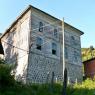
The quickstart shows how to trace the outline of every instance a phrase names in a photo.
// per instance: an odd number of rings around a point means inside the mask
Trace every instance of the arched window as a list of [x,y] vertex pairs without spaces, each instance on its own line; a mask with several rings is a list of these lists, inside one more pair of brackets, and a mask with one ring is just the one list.
[[53,55],[57,55],[57,45],[54,43],[52,43],[52,53]]
[[74,51],[74,60],[75,62],[78,61],[78,55],[77,51]]
[[43,23],[41,22],[39,22],[39,32],[43,32]]
[[65,47],[65,58],[68,59],[68,49],[69,48]]
[[36,47],[39,51],[40,49],[41,51],[43,42],[42,38],[38,37],[37,38],[36,43]]
[[71,36],[71,44],[74,45],[75,45],[75,37],[73,36]]
[[58,38],[57,37],[58,34],[56,33],[58,32],[57,29],[54,29],[54,37]]
[[74,36],[71,36],[72,41],[76,40],[75,39]]

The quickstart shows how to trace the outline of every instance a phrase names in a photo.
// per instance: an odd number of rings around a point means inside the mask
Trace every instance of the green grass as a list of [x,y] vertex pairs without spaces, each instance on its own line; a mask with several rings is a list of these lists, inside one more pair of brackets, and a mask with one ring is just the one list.
[[6,87],[2,89],[0,89],[0,95],[61,95],[61,90],[62,92],[61,88],[62,90],[62,86],[58,84],[54,84],[54,86],[52,90],[51,85],[47,84],[49,85],[45,84],[36,84],[26,85],[17,83],[15,86],[7,87]]
[[[52,89],[50,84],[36,84],[26,85],[21,83],[17,83],[13,86],[7,87],[7,86],[4,88],[0,89],[0,95],[62,95],[62,85],[60,84],[54,84]],[[67,95],[95,95],[95,80],[93,81],[89,79],[88,79],[83,82],[81,83],[83,84],[76,84],[72,86],[68,86],[67,89]]]
[[[23,84],[14,80],[14,75],[13,77],[10,73],[12,68],[10,68],[12,67],[6,64],[2,64],[2,63],[1,61],[0,68],[0,95],[62,95],[62,88],[63,88],[61,84],[53,84],[53,86],[50,85],[52,84],[32,84],[26,85],[28,84]],[[95,95],[95,79],[91,80],[92,79],[88,79],[84,81],[80,84],[76,84],[72,86],[68,86],[67,89],[67,95]]]
[[81,83],[83,84],[80,84],[74,85],[73,90],[74,88],[74,91],[72,95],[95,95],[95,78],[94,80],[88,79],[83,82]]
[[3,62],[3,60],[0,60],[0,95],[60,95],[62,90],[61,91],[62,87],[60,84],[55,84],[52,86],[49,84],[28,84],[30,85],[24,84],[20,82],[15,81],[14,77],[15,76],[11,75],[11,70],[12,70],[14,66],[6,64],[7,63]]

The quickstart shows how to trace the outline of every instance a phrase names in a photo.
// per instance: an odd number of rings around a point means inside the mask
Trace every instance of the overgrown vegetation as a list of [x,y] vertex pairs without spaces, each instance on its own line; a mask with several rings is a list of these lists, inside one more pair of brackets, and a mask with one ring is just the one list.
[[[91,51],[90,48],[83,48],[81,49],[82,55],[82,61],[84,61],[88,60],[92,58],[91,53]],[[92,52],[93,52],[93,57],[95,57],[95,48]]]
[[15,76],[11,75],[12,66],[11,66],[7,64],[6,64],[4,60],[0,60],[0,95],[60,95],[62,90],[61,91],[62,86],[59,84],[54,84],[52,88],[51,89],[51,84],[33,84],[27,85],[20,82],[15,81],[14,77]]
[[95,95],[95,78],[94,80],[88,79],[83,82],[81,83],[83,84],[80,84],[74,85],[73,90],[74,88],[74,91],[72,95]]
[[[28,85],[20,83],[21,82],[17,82],[14,80],[14,76],[10,74],[11,70],[11,66],[7,65],[3,60],[3,64],[0,59],[0,95],[62,95],[62,85],[60,84],[54,84],[52,87],[51,84],[32,84]],[[72,86],[68,86],[67,89],[67,95],[95,95],[95,79],[91,80],[92,79],[88,79],[83,82],[81,83],[83,84],[76,84]]]

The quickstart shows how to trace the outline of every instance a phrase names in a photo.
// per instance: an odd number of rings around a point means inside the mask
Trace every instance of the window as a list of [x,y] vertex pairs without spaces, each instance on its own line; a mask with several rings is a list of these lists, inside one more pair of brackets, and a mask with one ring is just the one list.
[[71,44],[74,45],[75,45],[75,40],[74,36],[71,36]]
[[36,48],[39,50],[43,49],[42,48],[42,46],[41,46],[43,42],[41,38],[39,37],[37,37],[36,47],[37,46]]
[[74,61],[78,61],[78,54],[75,50],[74,53]]
[[43,23],[41,22],[39,22],[39,32],[43,32]]
[[72,41],[76,40],[75,39],[74,36],[71,36]]
[[57,45],[54,43],[52,43],[52,54],[55,55],[57,54]]
[[65,58],[68,59],[68,50],[66,46],[65,49]]
[[54,37],[58,38],[57,37],[57,29],[54,29]]

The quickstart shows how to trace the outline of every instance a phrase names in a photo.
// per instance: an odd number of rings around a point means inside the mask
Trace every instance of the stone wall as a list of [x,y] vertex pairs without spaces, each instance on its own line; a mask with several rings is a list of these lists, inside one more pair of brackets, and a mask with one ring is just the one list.
[[[5,55],[5,59],[7,62],[8,63],[16,64],[17,68],[15,70],[16,79],[20,79],[24,81],[25,82],[32,82],[41,83],[50,82],[52,76],[51,76],[53,71],[54,73],[54,80],[57,81],[62,81],[63,77],[63,70],[64,62],[63,48],[65,48],[65,65],[68,71],[68,77],[70,77],[70,81],[73,82],[75,82],[76,78],[79,82],[80,81],[82,80],[82,76],[81,67],[82,66],[81,61],[81,50],[80,35],[79,31],[72,27],[72,28],[65,24],[63,28],[64,28],[64,39],[63,37],[62,27],[62,23],[61,21],[50,16],[41,11],[38,10],[34,8],[33,8],[27,12],[26,13],[23,17],[20,17],[16,23],[8,30],[9,32],[5,34],[5,35],[2,39]],[[41,50],[38,50],[36,46],[37,41],[37,37],[39,37],[42,39],[43,43],[41,47]],[[57,50],[55,55],[53,54],[52,53],[52,43],[55,43],[57,46]],[[39,32],[39,22],[43,22],[43,31],[41,32]],[[54,29],[57,29],[57,36],[54,36]],[[65,41],[64,45],[63,42],[63,41]]]
[[82,81],[82,67],[81,52],[81,48],[80,35],[77,30],[75,30],[69,27],[65,26],[65,65],[67,69],[68,73],[69,82],[73,83],[77,81],[80,82]]
[[[60,79],[62,82],[63,75],[63,71],[62,67],[63,69],[62,63],[60,63],[60,50],[61,44],[59,43],[61,43],[59,38],[60,34],[59,31],[60,33],[60,25],[59,23],[54,21],[54,19],[52,19],[48,17],[48,18],[42,13],[37,12],[33,11],[32,14],[31,21],[31,25],[32,29],[31,27],[30,39],[30,43],[32,44],[30,49],[31,53],[29,56],[28,72],[27,77],[27,81],[30,82],[37,82],[41,83],[42,82],[46,82],[47,80],[47,76],[49,72],[49,81],[50,81],[52,73],[53,71],[55,75],[54,78],[59,81]],[[36,49],[37,37],[40,37],[43,41],[42,48],[43,49],[39,50]],[[53,55],[52,52],[52,43],[56,43],[57,47],[57,51],[56,55]],[[39,22],[42,22],[43,24],[43,32],[39,32]],[[57,37],[54,37],[54,29],[56,28],[58,32]]]
[[62,67],[60,61],[61,60],[54,59],[49,57],[34,53],[35,52],[32,52],[29,57],[28,73],[27,78],[27,82],[38,83],[43,83],[50,82],[52,77],[52,72],[54,72],[54,78],[55,82],[57,80],[60,81],[58,80],[62,81],[62,68],[61,70]]
[[[70,82],[81,81],[82,79],[82,74],[81,54],[80,35],[79,31],[74,29],[70,27],[67,26],[69,25],[64,25],[64,31],[65,29],[64,36],[64,40],[65,42],[63,46],[62,36],[62,29],[61,22],[59,25],[59,22],[52,19],[48,16],[38,11],[34,10],[34,12],[32,9],[31,25],[30,42],[32,45],[30,49],[31,53],[29,56],[28,72],[27,76],[27,80],[31,82],[45,82],[47,77],[47,73],[50,72],[50,76],[53,71],[54,71],[55,75],[55,78],[59,81],[61,80],[62,82],[63,74],[63,70],[64,66],[63,59],[63,47],[65,48],[65,53],[66,51],[67,53],[68,58],[66,58],[66,52],[65,54],[65,65],[68,71],[68,77],[70,78]],[[41,37],[39,38],[43,39],[43,43],[45,43],[46,44],[42,45],[42,50],[40,51],[36,49],[36,41],[37,37]],[[52,48],[51,46],[52,42],[55,42],[57,45],[58,46],[57,51],[57,55],[52,55],[52,51],[51,53]],[[39,32],[39,22],[43,22],[43,23],[45,27],[43,27],[43,32]],[[54,28],[57,28],[58,30],[58,34],[57,38],[55,38],[53,32],[54,34]]]
[[66,67],[68,72],[68,83],[73,83],[78,82],[76,83],[82,82],[82,67],[80,66],[68,63],[66,63]]

